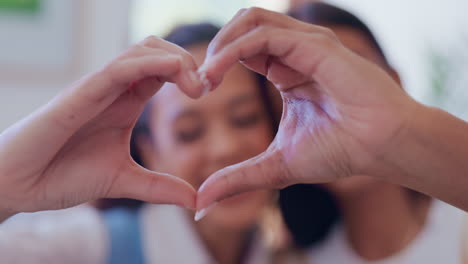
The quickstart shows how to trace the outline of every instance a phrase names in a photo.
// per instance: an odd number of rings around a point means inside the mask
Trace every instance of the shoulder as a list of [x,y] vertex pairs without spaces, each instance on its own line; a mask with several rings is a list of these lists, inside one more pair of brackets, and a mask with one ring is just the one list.
[[440,263],[460,263],[462,254],[463,222],[463,217],[465,213],[459,209],[438,200],[434,200],[428,220],[424,229],[414,243],[415,244],[413,248],[415,252],[419,252],[421,257],[423,256],[427,256],[427,260],[439,260]]
[[62,210],[23,214],[17,215],[9,219],[0,225],[0,254],[6,263],[75,263],[69,261],[73,259],[77,263],[102,263],[106,250],[106,232],[98,211],[91,206],[83,205],[78,207]]
[[[397,254],[383,260],[381,263],[460,263],[461,253],[463,221],[462,222],[464,213],[460,210],[435,199],[432,203],[426,224],[422,230],[409,246]],[[328,263],[332,262],[337,263],[369,263],[357,256],[348,243],[342,226],[338,225],[324,241],[312,249],[308,251],[308,258],[315,263]]]

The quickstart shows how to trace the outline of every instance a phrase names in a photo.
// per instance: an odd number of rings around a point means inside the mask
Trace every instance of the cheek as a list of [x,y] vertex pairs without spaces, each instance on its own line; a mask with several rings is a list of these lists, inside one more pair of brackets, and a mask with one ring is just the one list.
[[199,144],[182,145],[175,142],[167,142],[164,147],[161,147],[161,151],[162,161],[161,167],[164,171],[163,172],[179,177],[183,179],[193,185],[197,185],[197,176],[196,172],[200,171],[203,164],[203,154],[202,152],[203,148],[199,146]]
[[246,139],[245,144],[250,150],[252,156],[258,155],[266,150],[272,141],[273,137],[271,132],[271,128],[267,121],[262,123],[254,127],[243,132],[246,134],[242,137]]

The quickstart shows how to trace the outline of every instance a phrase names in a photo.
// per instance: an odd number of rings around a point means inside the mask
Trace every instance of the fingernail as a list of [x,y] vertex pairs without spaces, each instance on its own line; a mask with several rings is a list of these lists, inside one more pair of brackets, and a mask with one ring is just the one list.
[[204,96],[208,94],[212,89],[213,88],[211,83],[206,76],[206,73],[202,71],[200,72],[199,70],[199,77],[202,83],[203,87],[202,96]]
[[198,222],[199,221],[207,215],[217,204],[217,201],[209,206],[201,210],[196,212],[194,219],[194,220]]
[[210,87],[204,84],[203,87],[203,88],[201,96],[202,97],[206,96],[210,91]]
[[208,64],[207,62],[208,58],[205,58],[205,60],[202,65],[198,68],[197,72],[200,74],[207,71],[206,70]]
[[194,71],[190,71],[188,74],[189,77],[192,83],[195,84],[199,83],[201,81],[199,75]]

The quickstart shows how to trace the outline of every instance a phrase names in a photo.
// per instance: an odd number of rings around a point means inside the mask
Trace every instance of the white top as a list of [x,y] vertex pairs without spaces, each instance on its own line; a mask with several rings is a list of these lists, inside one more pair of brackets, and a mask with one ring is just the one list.
[[[13,217],[0,225],[0,262],[11,264],[34,264],[38,263],[57,264],[101,264],[106,262],[109,243],[106,229],[97,210],[87,205],[64,210],[42,212],[30,214],[21,214]],[[369,262],[359,257],[348,245],[342,227],[338,226],[322,244],[309,252],[309,264],[363,264],[367,263],[382,264],[444,264],[461,263],[461,245],[462,212],[441,202],[434,202],[425,228],[412,243],[409,247],[399,254],[381,261]],[[143,249],[149,264],[174,263],[209,264],[214,262],[199,241],[199,238],[184,210],[171,206],[147,205],[142,210],[142,229]],[[269,252],[256,240],[253,247],[252,253],[247,259],[247,263],[269,263]]]
[[105,242],[106,238],[105,227],[101,221],[99,214],[94,208],[87,206],[80,206],[74,208],[57,211],[49,211],[27,214],[19,214],[9,219],[0,225],[0,262],[7,264],[37,264],[41,263],[54,264],[81,264],[85,263],[90,264],[103,264],[107,250]]
[[[0,262],[11,264],[37,264],[41,263],[54,264],[83,264],[101,264],[106,262],[109,248],[108,234],[98,210],[86,205],[65,210],[40,212],[31,214],[21,214],[13,217],[0,225]],[[148,264],[175,263],[207,264],[215,263],[202,244],[189,218],[182,209],[174,206],[154,205],[145,205],[141,211],[143,250]],[[247,264],[262,264],[270,263],[270,252],[258,241],[254,241],[253,245],[247,258]]]
[[[144,251],[146,255],[147,263],[179,263],[202,264],[212,264],[216,263],[209,254],[200,239],[193,226],[192,220],[186,215],[185,210],[174,206],[158,205],[149,205],[144,208],[142,212],[143,225],[145,229],[143,236]],[[270,263],[270,253],[259,240],[255,240],[250,250],[245,263],[250,264],[265,264]],[[156,219],[158,224],[154,224]]]
[[379,261],[368,261],[357,255],[349,245],[342,225],[337,225],[328,238],[318,246],[308,252],[309,263],[318,264],[332,263],[337,264],[415,264],[423,263],[426,264],[458,264],[462,263],[461,257],[462,223],[464,212],[442,202],[434,200],[430,210],[429,217],[423,230],[406,249],[395,255]]

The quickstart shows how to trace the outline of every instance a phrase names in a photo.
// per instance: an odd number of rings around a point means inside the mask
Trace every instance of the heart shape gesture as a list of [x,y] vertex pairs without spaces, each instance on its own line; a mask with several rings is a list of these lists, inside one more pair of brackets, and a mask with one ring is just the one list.
[[[68,207],[99,198],[132,198],[154,203],[169,203],[199,210],[198,217],[204,216],[209,206],[220,200],[239,193],[264,188],[280,188],[297,183],[322,183],[353,175],[368,175],[408,186],[468,209],[467,203],[463,198],[466,190],[466,148],[457,148],[457,144],[444,144],[434,139],[445,138],[455,140],[463,139],[466,123],[440,111],[432,110],[414,101],[381,69],[345,48],[330,30],[298,21],[284,15],[256,8],[240,11],[218,34],[210,44],[204,64],[198,69],[191,55],[181,48],[157,38],[151,37],[134,46],[99,72],[83,78],[36,112],[0,134],[0,221],[15,213]],[[130,156],[129,145],[132,130],[146,103],[166,81],[175,82],[184,93],[194,98],[198,97],[206,90],[212,90],[219,85],[224,74],[239,60],[247,67],[267,77],[282,94],[284,104],[282,120],[276,138],[265,152],[251,159],[216,172],[206,180],[197,193],[192,186],[176,177],[147,170],[137,165]],[[430,162],[421,165],[420,154]],[[454,176],[441,178],[442,172]],[[444,125],[434,127],[434,122]],[[457,180],[465,183],[456,185]]]
[[61,209],[99,198],[127,197],[154,203],[170,203],[194,209],[196,193],[192,186],[176,177],[146,170],[135,163],[130,156],[130,139],[133,128],[146,103],[165,81],[176,82],[183,92],[192,97],[199,97],[203,88],[197,73],[197,67],[191,55],[181,48],[155,37],[150,37],[140,43],[132,47],[100,71],[82,79],[60,94],[48,104],[4,132],[0,136],[0,191],[2,199],[0,203],[0,218],[4,218],[17,212],[25,212],[49,209]]
[[221,170],[214,174],[201,186],[197,200],[198,218],[205,214],[210,205],[220,200],[239,193],[264,188],[280,188],[297,183],[322,183],[357,174],[373,175],[372,167],[385,159],[385,151],[397,141],[400,134],[408,124],[415,108],[415,103],[384,71],[345,48],[330,30],[298,21],[287,16],[257,8],[241,11],[218,34],[210,44],[207,57],[201,68],[203,75],[215,88],[220,82],[223,75],[232,65],[240,60],[245,66],[267,77],[283,95],[283,115],[277,136],[268,149],[262,154],[242,163]]

